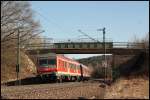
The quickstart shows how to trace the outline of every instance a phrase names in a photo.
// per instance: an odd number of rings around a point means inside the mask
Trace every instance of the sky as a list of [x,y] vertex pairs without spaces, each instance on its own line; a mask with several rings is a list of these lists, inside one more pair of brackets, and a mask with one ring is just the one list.
[[[42,34],[43,37],[50,38],[63,39],[78,38],[85,37],[80,33],[78,32],[79,28],[81,30],[90,36],[97,39],[102,39],[102,32],[98,31],[97,30],[97,29],[105,27],[106,29],[106,37],[109,40],[116,42],[123,42],[132,41],[134,36],[136,35],[136,37],[140,38],[145,36],[145,34],[149,32],[149,2],[147,1],[30,1],[31,5],[32,8],[35,13],[34,17],[35,19],[40,21],[42,30],[46,31]],[[84,55],[76,54],[74,55],[68,55],[69,57],[78,58],[88,57],[94,55]]]

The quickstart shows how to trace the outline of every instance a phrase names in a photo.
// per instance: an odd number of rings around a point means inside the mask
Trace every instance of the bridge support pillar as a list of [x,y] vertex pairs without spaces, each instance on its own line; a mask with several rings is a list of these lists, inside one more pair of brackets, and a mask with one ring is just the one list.
[[115,67],[115,54],[112,54],[112,62],[111,75],[111,79],[113,82],[113,76],[114,72],[113,71],[115,70],[113,70]]
[[112,66],[114,69],[115,65],[115,54],[113,54],[113,66]]

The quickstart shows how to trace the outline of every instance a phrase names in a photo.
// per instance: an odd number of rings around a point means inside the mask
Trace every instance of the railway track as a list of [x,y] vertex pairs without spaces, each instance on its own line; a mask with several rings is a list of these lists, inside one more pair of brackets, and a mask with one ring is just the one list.
[[101,87],[99,87],[99,82],[92,82],[88,81],[86,82],[68,82],[62,83],[44,84],[30,85],[12,86],[3,86],[1,87],[1,91],[2,97],[4,97],[14,99],[30,99],[28,98],[37,99],[46,99],[44,98],[51,99],[58,99],[63,98],[65,99],[83,97],[88,98],[93,97],[102,98],[99,96],[103,96],[101,94],[103,91]]

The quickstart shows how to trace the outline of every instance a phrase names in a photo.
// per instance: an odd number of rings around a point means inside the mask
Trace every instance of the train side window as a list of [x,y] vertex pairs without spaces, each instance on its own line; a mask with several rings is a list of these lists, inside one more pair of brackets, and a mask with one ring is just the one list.
[[59,60],[59,68],[61,65],[61,60]]
[[62,63],[62,69],[64,67],[63,64],[63,60]]
[[72,64],[72,70],[74,70],[74,64]]
[[72,64],[72,70],[74,70],[74,64]]
[[69,62],[68,66],[69,64],[69,69],[71,69],[71,64]]
[[75,71],[75,64],[73,64],[73,68]]
[[73,71],[73,64],[71,64],[71,68]]
[[64,61],[60,60],[60,67],[63,68],[63,62]]
[[75,72],[77,72],[77,65],[75,65]]
[[72,64],[70,62],[70,68],[72,71]]
[[67,61],[67,69],[69,69],[69,63]]
[[74,69],[76,72],[76,65],[74,63]]
[[76,65],[76,72],[78,72],[78,65]]
[[64,61],[62,61],[62,65],[64,69],[65,68],[64,63]]
[[76,67],[78,71],[78,64]]
[[67,62],[65,62],[65,67],[67,70]]
[[73,63],[73,68],[75,71],[75,65]]
[[63,61],[61,61],[61,66],[63,69]]
[[66,62],[64,60],[64,67],[66,70]]
[[63,66],[62,61],[60,61],[61,63],[61,68]]

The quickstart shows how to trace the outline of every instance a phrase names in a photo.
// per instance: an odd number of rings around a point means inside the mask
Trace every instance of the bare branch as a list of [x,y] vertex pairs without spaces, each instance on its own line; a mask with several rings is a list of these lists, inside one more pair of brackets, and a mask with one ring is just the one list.
[[1,1],[2,8],[1,11],[1,41],[4,45],[4,42],[11,41],[11,40],[15,40],[17,36],[17,34],[16,30],[20,29],[20,36],[21,34],[20,38],[23,40],[30,38],[30,36],[35,36],[34,34],[40,30],[39,28],[40,26],[39,27],[39,22],[38,22],[34,20],[33,19],[33,12],[30,7],[30,4],[28,2],[10,1]]

